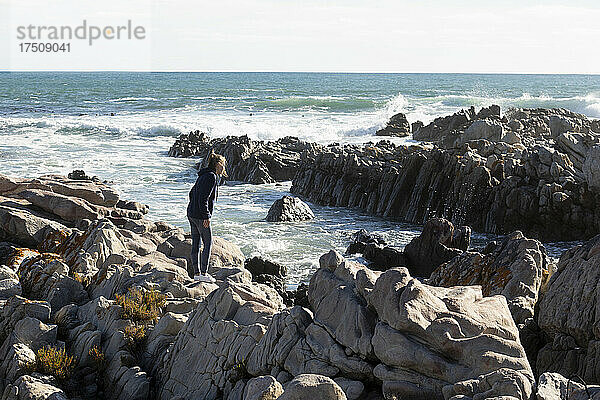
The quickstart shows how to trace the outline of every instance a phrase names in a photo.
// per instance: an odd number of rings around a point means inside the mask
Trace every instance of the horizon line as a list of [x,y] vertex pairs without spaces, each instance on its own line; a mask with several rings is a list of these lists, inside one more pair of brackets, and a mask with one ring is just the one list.
[[473,75],[584,75],[599,76],[600,72],[596,73],[582,72],[441,72],[437,71],[419,72],[410,71],[406,72],[394,71],[342,71],[310,70],[305,71],[285,70],[132,70],[113,70],[109,69],[89,70],[11,70],[1,69],[0,73],[23,72],[57,72],[66,73],[70,72],[81,73],[109,72],[112,73],[126,72],[155,73],[309,73],[352,74],[420,74]]

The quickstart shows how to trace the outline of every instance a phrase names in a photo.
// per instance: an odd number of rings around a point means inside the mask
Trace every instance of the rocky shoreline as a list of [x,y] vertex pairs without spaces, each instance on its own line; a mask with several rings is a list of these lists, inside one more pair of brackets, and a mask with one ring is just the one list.
[[[228,400],[309,399],[369,400],[414,399],[474,400],[485,399],[600,399],[599,322],[600,243],[598,207],[598,122],[563,110],[512,110],[502,116],[498,106],[466,110],[428,124],[412,123],[412,135],[430,143],[400,147],[387,141],[361,146],[320,145],[286,138],[273,142],[252,141],[246,137],[211,139],[197,131],[180,137],[169,153],[174,156],[205,156],[211,149],[226,154],[232,179],[261,183],[293,179],[292,191],[318,203],[359,208],[378,215],[424,224],[422,233],[401,250],[390,247],[380,238],[363,231],[356,233],[345,256],[333,250],[322,255],[309,283],[292,292],[285,290],[286,267],[260,258],[246,259],[237,245],[215,237],[209,270],[217,283],[194,282],[187,273],[192,238],[180,228],[146,218],[148,206],[121,198],[111,184],[77,170],[67,176],[47,175],[34,179],[0,176],[0,399],[91,399],[219,399]],[[308,206],[293,198],[283,198],[272,208],[273,220],[283,221],[312,218]],[[554,264],[540,240],[587,239],[568,250]],[[504,235],[478,251],[470,250],[471,229]],[[408,129],[406,118],[396,117],[387,132],[404,135]],[[349,258],[356,252],[371,262],[368,267]]]
[[[422,234],[405,249],[401,263],[373,270],[332,250],[319,259],[320,268],[312,275],[305,298],[282,290],[285,268],[261,259],[246,260],[237,246],[216,237],[210,271],[217,279],[216,284],[193,282],[186,272],[191,239],[179,228],[145,219],[145,205],[119,199],[118,193],[100,179],[74,179],[53,175],[27,180],[0,176],[0,392],[3,399],[307,399],[530,399],[587,398],[586,390],[600,398],[600,373],[597,361],[596,296],[600,258],[600,235],[564,253],[556,266],[549,261],[543,244],[516,231],[478,252],[469,251],[470,230],[441,219],[428,221]],[[386,245],[362,233],[353,248],[375,254]],[[72,357],[70,369],[44,368],[44,355],[51,350],[58,359]],[[583,377],[589,386],[568,381],[575,374]],[[423,265],[433,266],[424,274]]]
[[[286,138],[271,142],[254,141],[244,137],[230,137],[210,140],[203,134],[195,132],[180,137],[168,153],[173,156],[205,155],[211,149],[225,154],[234,173],[232,179],[254,183],[292,180],[291,192],[318,204],[333,206],[357,208],[374,215],[421,225],[431,218],[446,218],[456,226],[467,225],[479,233],[506,234],[516,230],[543,241],[568,241],[588,239],[600,232],[600,122],[563,109],[510,109],[503,116],[499,106],[489,106],[476,113],[474,107],[436,120],[425,126],[417,121],[412,124],[413,137],[424,144],[406,146],[396,145],[384,140],[364,145],[322,145]],[[377,133],[396,135],[398,121],[402,121],[404,132],[407,128],[406,118],[395,116],[390,120],[390,128]]]

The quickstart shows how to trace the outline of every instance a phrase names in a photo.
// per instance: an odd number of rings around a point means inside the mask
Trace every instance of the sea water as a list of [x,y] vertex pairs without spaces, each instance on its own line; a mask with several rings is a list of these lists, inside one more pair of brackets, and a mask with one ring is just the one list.
[[[170,158],[166,153],[179,134],[193,130],[207,131],[212,137],[247,135],[252,139],[271,140],[290,135],[316,142],[362,143],[382,139],[373,135],[395,113],[404,112],[411,123],[419,119],[425,123],[463,108],[498,104],[503,107],[562,107],[600,119],[600,75],[526,75],[424,74],[266,73],[24,72],[0,72],[0,174],[31,178],[50,173],[66,174],[76,168],[111,182],[124,199],[137,200],[150,206],[149,218],[166,221],[189,230],[185,212],[188,192],[196,177],[192,166],[198,160]],[[257,185],[229,182],[221,188],[212,224],[214,233],[238,244],[246,256],[261,255],[286,265],[289,271],[289,282],[292,286],[306,279],[317,266],[319,255],[333,248],[344,252],[353,232],[362,228],[379,233],[392,245],[402,247],[420,232],[418,227],[375,217],[351,209],[319,206],[309,203],[316,216],[315,221],[276,224],[263,221],[270,205],[288,191],[292,183]],[[565,244],[547,244],[553,255],[559,255]],[[475,235],[475,243],[485,240],[487,236]],[[407,143],[411,139],[394,139],[398,143]]]

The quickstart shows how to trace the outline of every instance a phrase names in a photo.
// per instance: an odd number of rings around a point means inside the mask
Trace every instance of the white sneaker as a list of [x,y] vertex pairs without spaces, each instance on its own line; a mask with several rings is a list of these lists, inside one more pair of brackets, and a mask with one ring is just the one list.
[[215,281],[217,280],[208,273],[206,273],[205,275],[204,273],[204,277],[209,281],[207,282],[213,283],[217,282]]
[[196,274],[193,279],[196,281],[199,281],[201,279],[201,275],[200,274]]

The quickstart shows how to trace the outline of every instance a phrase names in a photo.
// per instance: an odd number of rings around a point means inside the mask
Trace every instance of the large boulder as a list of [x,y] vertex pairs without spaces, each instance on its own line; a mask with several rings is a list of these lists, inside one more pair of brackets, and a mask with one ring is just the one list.
[[273,376],[261,376],[249,380],[244,389],[244,400],[277,400],[283,393],[283,387]]
[[381,362],[374,370],[375,376],[382,380],[384,396],[403,398],[450,398],[456,395],[463,395],[474,399],[484,393],[487,397],[500,396],[511,396],[521,399],[528,399],[532,392],[534,381],[532,372],[519,339],[519,333],[513,321],[503,296],[483,297],[480,287],[464,287],[442,288],[425,285],[410,276],[405,268],[389,269],[378,278],[368,298],[369,304],[376,310],[379,320],[375,328],[373,343],[375,355]]
[[252,285],[226,282],[219,289],[212,292],[197,308],[186,322],[177,336],[173,345],[162,360],[158,375],[161,383],[158,398],[169,399],[179,396],[186,399],[215,399],[222,390],[232,391],[231,382],[235,382],[241,378],[249,360],[251,352],[264,333],[265,327],[271,320],[273,315],[283,308],[282,300],[265,291],[265,287],[256,287]]
[[[471,231],[469,227],[463,227],[456,230],[451,222],[441,218],[433,218],[426,222],[420,235],[412,240],[409,244],[405,246],[404,252],[408,260],[410,270],[413,275],[423,277],[428,277],[439,266],[443,263],[450,260],[461,253],[466,250],[470,242],[470,235]],[[462,248],[455,248],[458,246]]]
[[539,379],[537,387],[536,400],[560,400],[564,399],[575,400],[596,400],[600,399],[600,386],[589,386],[584,383],[580,382],[578,378],[568,379],[557,373],[543,373]]
[[558,269],[551,278],[546,292],[540,301],[537,316],[538,324],[546,340],[546,345],[538,352],[537,367],[538,372],[556,372],[568,377],[576,374],[582,377],[587,383],[600,384],[600,332],[597,328],[600,324],[600,316],[597,311],[599,306],[598,294],[600,290],[600,234],[579,246],[574,247],[564,252],[558,263]]
[[549,279],[553,266],[549,261],[544,246],[537,240],[525,238],[521,232],[514,232],[503,239],[484,254],[477,252],[464,252],[436,269],[431,275],[428,283],[437,286],[449,287],[463,285],[481,285],[484,296],[502,295],[506,297],[510,311],[517,324],[522,324],[528,319],[534,317],[534,308],[537,302],[541,287]]
[[324,376],[312,374],[301,374],[296,377],[285,385],[284,392],[278,399],[281,400],[293,400],[316,399],[341,400],[347,400],[346,396],[342,389],[331,379]]
[[308,205],[298,198],[290,196],[283,196],[282,198],[275,201],[269,210],[267,215],[266,220],[270,222],[294,222],[314,219],[314,214]]
[[387,124],[384,128],[377,130],[375,134],[378,136],[391,136],[402,137],[410,135],[411,131],[411,127],[407,119],[405,114],[399,113],[392,116]]
[[9,241],[27,247],[37,248],[49,235],[55,232],[61,232],[70,233],[70,229],[61,223],[44,217],[39,216],[28,211],[14,207],[8,207],[6,201],[0,202],[0,241]]
[[585,161],[583,165],[583,170],[587,184],[591,188],[600,193],[600,145],[597,145],[590,148],[586,155]]
[[385,240],[378,235],[369,233],[362,228],[353,235],[353,239],[346,251],[346,254],[350,254],[361,253],[365,259],[369,260],[369,268],[383,271],[390,267],[405,266],[409,265],[406,255],[400,250],[386,244]]
[[68,398],[62,389],[57,388],[57,383],[53,378],[39,374],[33,373],[34,374],[20,376],[14,383],[10,384],[6,387],[2,396],[2,400],[68,400]]

